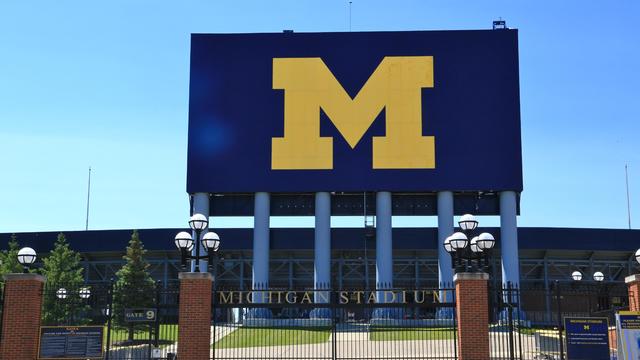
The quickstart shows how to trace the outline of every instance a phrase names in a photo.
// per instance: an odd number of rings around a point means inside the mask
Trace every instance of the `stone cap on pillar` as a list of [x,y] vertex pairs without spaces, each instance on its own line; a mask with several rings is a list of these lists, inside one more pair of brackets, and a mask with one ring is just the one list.
[[453,278],[454,282],[456,282],[462,280],[489,280],[489,274],[482,272],[462,272],[460,273],[456,273]]
[[179,272],[178,277],[181,280],[191,280],[200,279],[213,281],[213,276],[211,273],[207,272]]
[[628,284],[634,282],[640,282],[640,274],[632,274],[634,275],[626,276],[625,279],[625,283]]
[[42,275],[38,274],[30,273],[11,273],[3,275],[4,280],[7,281],[15,281],[17,280],[22,281],[29,280],[42,282],[46,282],[46,277]]

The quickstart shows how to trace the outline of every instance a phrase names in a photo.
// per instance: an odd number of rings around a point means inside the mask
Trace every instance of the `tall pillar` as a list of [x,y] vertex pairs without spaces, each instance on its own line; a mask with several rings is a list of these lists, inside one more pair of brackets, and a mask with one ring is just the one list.
[[[450,191],[442,191],[437,193],[438,234],[437,253],[438,251],[438,275],[439,285],[441,288],[452,284],[453,280],[453,274],[450,254],[446,251],[443,245],[446,238],[452,234],[454,229],[454,216],[453,193]],[[452,299],[443,299],[449,301]]]
[[376,195],[376,287],[380,288],[393,287],[393,256],[392,252],[393,248],[392,243],[392,197],[390,192],[378,192]]
[[[270,215],[270,194],[266,192],[255,192],[254,211],[253,251],[253,260],[252,283],[254,289],[263,288],[268,287],[269,279],[269,252],[270,248],[269,243]],[[258,294],[254,294],[254,301],[261,302],[263,298]]]
[[211,333],[211,318],[212,282],[213,278],[211,273],[205,272],[179,272],[180,287],[178,337],[178,359],[210,360]]
[[[437,204],[438,226],[437,242],[438,262],[438,274],[439,286],[441,289],[453,287],[453,274],[450,254],[446,251],[443,245],[445,239],[453,233],[454,229],[454,209],[453,192],[449,191],[442,191],[437,193]],[[448,307],[442,307],[437,310],[436,315],[437,319],[453,319],[454,315],[453,309]],[[439,294],[441,302],[447,303],[453,301],[453,295],[452,291],[440,291]]]
[[502,264],[502,280],[503,284],[510,283],[515,286],[519,286],[520,275],[519,274],[519,261],[517,231],[517,208],[516,193],[513,191],[504,191],[499,193],[500,211],[500,224]]
[[[315,234],[314,284],[314,288],[330,288],[331,276],[331,226],[330,222],[331,218],[331,200],[330,193],[326,192],[319,192],[315,194]],[[320,300],[316,293],[316,303]]]
[[3,276],[6,281],[4,291],[4,302],[2,328],[2,338],[0,344],[0,359],[36,359],[38,355],[39,330],[41,322],[41,312],[43,300],[43,289],[45,280],[43,276],[35,274],[7,274]]
[[[196,214],[198,213],[203,215],[209,220],[210,211],[209,207],[210,205],[209,201],[210,201],[208,193],[194,193],[193,196],[192,214]],[[207,260],[199,260],[199,267],[201,272],[207,272]],[[200,241],[200,253],[201,255],[205,254],[205,250]],[[195,272],[195,261],[191,261],[191,272]],[[201,237],[208,232],[209,226],[208,224],[207,226],[201,233]],[[195,242],[195,237],[197,236],[195,231],[192,231],[192,236]],[[196,250],[195,247],[192,251],[192,255],[196,256]]]
[[487,284],[489,277],[487,273],[468,273],[464,272],[455,274],[454,279],[456,290],[456,305],[458,333],[458,355],[460,360],[485,360],[490,358],[489,326],[488,303],[488,288]]

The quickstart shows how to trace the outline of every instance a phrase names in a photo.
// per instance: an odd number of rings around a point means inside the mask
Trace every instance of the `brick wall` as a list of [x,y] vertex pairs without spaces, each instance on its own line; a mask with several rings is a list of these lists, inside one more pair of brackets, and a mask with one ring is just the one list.
[[33,274],[6,274],[5,279],[5,286],[2,331],[2,338],[0,342],[0,359],[7,360],[33,360],[37,358],[39,330],[41,320],[42,298],[43,287],[45,280],[44,276]]
[[456,306],[458,326],[458,348],[459,360],[485,360],[489,359],[489,344],[488,291],[487,286],[488,274],[484,273],[459,273],[454,276],[456,291]]
[[178,359],[199,360],[210,360],[211,331],[210,329],[211,323],[211,307],[212,275],[209,273],[192,273],[184,272],[179,274],[180,284],[180,288],[178,350]]
[[628,289],[629,311],[640,311],[640,274],[635,274],[626,277],[625,279]]

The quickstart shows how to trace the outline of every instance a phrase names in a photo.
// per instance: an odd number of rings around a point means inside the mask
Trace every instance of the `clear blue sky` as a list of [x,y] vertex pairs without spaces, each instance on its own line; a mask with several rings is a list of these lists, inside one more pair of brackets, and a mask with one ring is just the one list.
[[[0,5],[0,232],[84,229],[87,167],[93,167],[90,229],[185,227],[189,204],[185,193],[190,32],[278,32],[285,28],[300,31],[344,31],[349,29],[348,1],[108,1],[3,1]],[[640,1],[375,1],[353,0],[352,30],[481,29],[490,28],[492,20],[503,17],[510,27],[520,29],[521,109],[525,189],[522,195],[520,226],[627,227],[624,164],[629,163],[633,228],[640,228]],[[394,219],[394,225],[433,225],[433,219]],[[250,225],[246,220],[216,222],[214,226]],[[291,224],[287,219],[273,222],[275,226]],[[485,224],[495,224],[493,217]],[[336,225],[349,223],[335,220]]]

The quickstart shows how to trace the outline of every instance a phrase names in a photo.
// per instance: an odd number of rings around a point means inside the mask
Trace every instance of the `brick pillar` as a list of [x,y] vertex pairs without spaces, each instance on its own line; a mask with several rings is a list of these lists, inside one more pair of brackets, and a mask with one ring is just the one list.
[[179,315],[178,342],[178,359],[199,360],[210,360],[211,333],[211,318],[212,282],[213,278],[211,273],[179,272],[180,286]]
[[0,359],[10,360],[33,360],[37,358],[39,337],[39,330],[41,322],[41,312],[43,300],[43,288],[45,281],[45,277],[35,274],[4,274],[5,284],[2,330],[2,338],[0,342]]
[[454,281],[456,288],[456,306],[458,329],[458,348],[459,360],[484,360],[489,359],[490,355],[489,344],[489,332],[488,295],[487,282],[489,278],[488,274],[484,273],[458,273],[454,275]]
[[640,311],[640,274],[636,274],[625,277],[625,283],[627,284],[628,290],[629,310],[634,312]]

